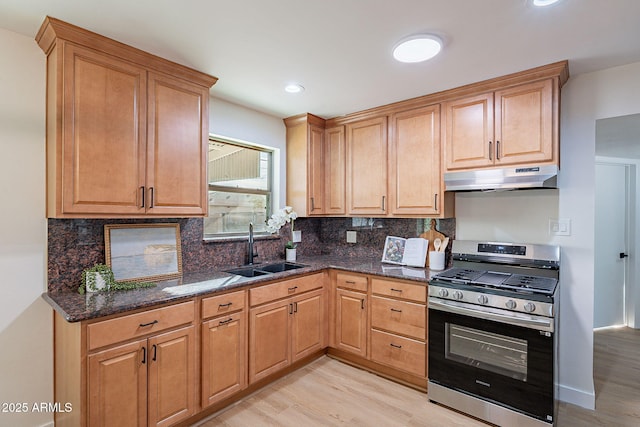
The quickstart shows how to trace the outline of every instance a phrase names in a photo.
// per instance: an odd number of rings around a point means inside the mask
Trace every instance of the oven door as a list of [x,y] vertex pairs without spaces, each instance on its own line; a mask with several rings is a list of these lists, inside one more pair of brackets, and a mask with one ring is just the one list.
[[[554,368],[553,333],[528,326],[518,326],[498,320],[504,315],[489,315],[473,312],[473,305],[439,300],[430,298],[429,317],[429,334],[428,371],[429,381],[512,409],[547,422],[553,419],[554,409]],[[446,309],[449,304],[453,305],[453,310]],[[547,319],[552,325],[554,319]]]

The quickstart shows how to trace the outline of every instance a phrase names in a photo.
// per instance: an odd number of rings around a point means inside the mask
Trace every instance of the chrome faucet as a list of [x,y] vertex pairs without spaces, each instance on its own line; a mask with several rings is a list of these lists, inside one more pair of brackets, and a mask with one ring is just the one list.
[[249,224],[249,228],[248,249],[248,257],[247,255],[248,260],[247,264],[252,266],[254,258],[257,256],[254,252],[254,243],[253,228],[253,224],[251,221]]

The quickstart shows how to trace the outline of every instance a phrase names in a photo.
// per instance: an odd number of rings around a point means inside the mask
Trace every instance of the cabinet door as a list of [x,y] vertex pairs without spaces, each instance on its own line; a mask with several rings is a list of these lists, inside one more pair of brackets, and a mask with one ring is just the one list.
[[325,302],[324,290],[320,290],[292,299],[293,305],[293,315],[291,319],[291,331],[292,361],[295,361],[324,348],[326,339],[326,318],[325,313],[326,309]]
[[88,403],[88,425],[98,427],[147,426],[147,366],[149,362],[149,357],[146,347],[146,340],[141,340],[132,343],[108,349],[88,356]]
[[250,310],[249,341],[249,382],[253,383],[289,365],[291,358],[290,354],[289,317],[293,310],[293,304],[287,299],[255,308]]
[[169,76],[149,72],[147,151],[147,212],[152,214],[206,216],[208,207],[206,166],[208,147],[208,90],[200,86]]
[[149,426],[167,426],[193,415],[195,408],[195,392],[196,388],[195,375],[195,326],[190,326],[150,338],[148,342],[149,372],[148,402],[149,406]]
[[347,124],[347,188],[348,214],[354,214],[386,215],[388,202],[387,197],[387,117],[382,117]]
[[215,403],[245,388],[247,383],[246,332],[246,315],[244,311],[211,320],[202,324],[202,408]]
[[538,82],[522,85],[499,91],[495,93],[495,114],[496,164],[517,164],[550,161],[554,159],[553,100],[553,80],[549,79]]
[[495,146],[493,113],[494,115],[493,100],[493,92],[444,103],[446,119],[445,138],[446,159],[446,169],[451,170],[489,166],[493,164]]
[[340,126],[331,128],[325,130],[325,169],[324,173],[325,191],[325,214],[334,215],[343,215],[346,211],[345,176],[346,170],[346,161],[345,157],[346,153],[345,136],[344,126]]
[[319,215],[323,214],[325,210],[324,173],[324,130],[319,127],[310,125],[308,131],[309,154],[307,159],[308,163],[308,186],[309,206],[308,211],[309,215]]
[[442,177],[440,169],[440,105],[434,105],[429,107],[399,113],[391,116],[392,137],[389,143],[389,166],[390,184],[389,193],[391,213],[396,215],[409,214],[438,214],[441,203],[441,189]]
[[[146,71],[128,62],[75,45],[66,43],[64,53],[64,77],[62,147],[57,147],[57,157],[52,152],[54,143],[48,147],[50,159],[56,158],[62,161],[61,172],[50,163],[49,186],[56,185],[56,209],[65,214],[135,214],[144,213],[141,200],[144,187],[146,122]],[[56,126],[54,119],[49,118],[50,126]]]
[[367,315],[366,306],[367,295],[363,293],[355,292],[337,288],[336,297],[336,348],[354,353],[366,358],[367,346]]

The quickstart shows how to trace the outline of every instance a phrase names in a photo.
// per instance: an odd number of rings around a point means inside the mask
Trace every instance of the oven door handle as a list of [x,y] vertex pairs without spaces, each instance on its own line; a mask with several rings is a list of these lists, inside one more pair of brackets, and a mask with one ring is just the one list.
[[519,316],[501,314],[492,309],[488,309],[482,306],[482,310],[473,308],[467,308],[467,306],[457,302],[442,300],[430,297],[428,301],[428,308],[482,319],[495,321],[547,332],[554,332],[554,324],[553,319],[545,318],[526,318]]

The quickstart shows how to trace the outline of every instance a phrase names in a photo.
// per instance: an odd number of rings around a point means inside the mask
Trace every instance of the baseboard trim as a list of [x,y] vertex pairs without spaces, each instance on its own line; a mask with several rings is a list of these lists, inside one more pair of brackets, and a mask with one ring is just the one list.
[[558,398],[560,401],[580,406],[587,409],[594,410],[595,408],[595,392],[589,392],[582,390],[576,389],[568,386],[562,385],[558,385]]

